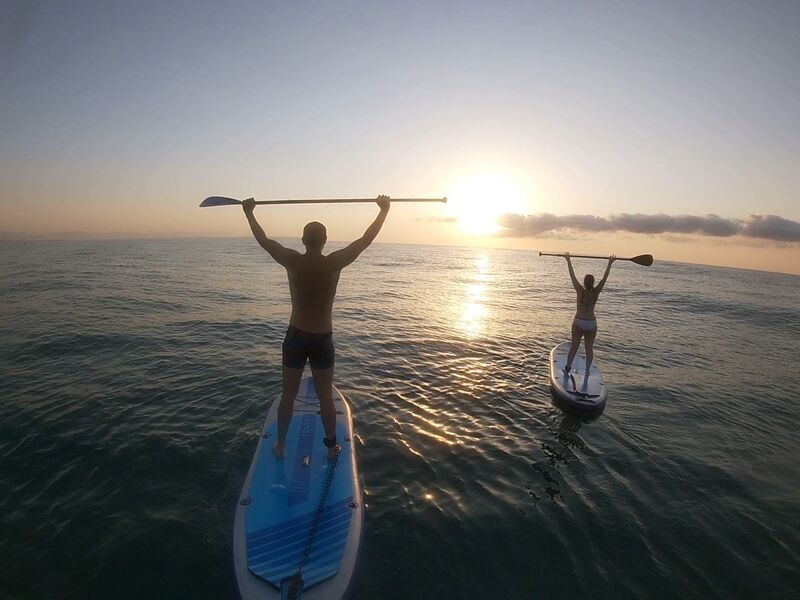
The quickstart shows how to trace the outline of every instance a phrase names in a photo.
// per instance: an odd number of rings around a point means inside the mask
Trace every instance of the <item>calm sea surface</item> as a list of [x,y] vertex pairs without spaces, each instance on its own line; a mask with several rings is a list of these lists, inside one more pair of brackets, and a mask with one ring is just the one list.
[[[658,262],[650,269],[617,262],[597,309],[600,327],[596,353],[610,390],[605,414],[591,422],[568,416],[552,404],[547,379],[548,351],[567,336],[575,301],[563,261],[530,252],[375,244],[342,275],[336,309],[337,385],[352,400],[366,503],[365,535],[355,589],[356,599],[641,598],[791,598],[800,591],[800,277]],[[280,345],[290,312],[286,276],[251,239],[0,243],[0,599],[227,599],[235,596],[231,549],[232,516],[266,410],[280,388]],[[600,261],[575,261],[579,273],[603,270]]]

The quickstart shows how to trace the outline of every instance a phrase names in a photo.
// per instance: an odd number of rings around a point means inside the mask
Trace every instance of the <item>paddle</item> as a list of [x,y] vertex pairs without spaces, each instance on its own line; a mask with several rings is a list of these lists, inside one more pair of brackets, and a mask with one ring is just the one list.
[[[653,256],[648,254],[640,255],[629,258],[623,258],[617,257],[616,260],[623,260],[630,261],[643,266],[651,266],[653,263]],[[570,254],[570,258],[579,258],[602,259],[608,259],[611,257],[605,256],[584,255]],[[563,257],[564,253],[548,253],[539,251],[539,256],[554,256]]]
[[[291,200],[293,199],[256,201],[255,205],[281,205],[304,204],[327,204],[350,203],[375,203],[377,198],[366,198],[362,199],[305,199]],[[236,205],[241,205],[242,201],[233,198],[217,196],[212,196],[205,199],[200,205],[200,207],[206,207]],[[390,198],[391,203],[402,202],[437,202],[446,203],[448,198]]]

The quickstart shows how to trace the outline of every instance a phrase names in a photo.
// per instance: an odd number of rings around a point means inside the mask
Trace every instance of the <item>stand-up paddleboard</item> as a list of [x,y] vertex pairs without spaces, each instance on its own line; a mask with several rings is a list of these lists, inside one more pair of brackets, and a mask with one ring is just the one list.
[[605,406],[607,397],[607,389],[602,376],[594,361],[590,368],[589,375],[585,374],[586,359],[583,343],[574,359],[569,373],[565,374],[563,370],[566,364],[571,342],[563,342],[552,349],[550,356],[550,384],[553,395],[568,408],[578,412],[589,414],[598,414],[602,412]]
[[[334,387],[333,398],[337,414],[336,435],[341,449],[333,470],[323,443],[324,431],[319,413],[319,403],[312,377],[304,377],[301,383],[287,437],[285,459],[275,459],[271,446],[277,439],[277,411],[280,397],[276,399],[269,411],[236,509],[233,540],[234,567],[242,600],[280,599],[282,585],[286,591],[302,563],[302,592],[295,598],[306,600],[338,600],[346,596],[354,573],[363,527],[363,505],[354,449],[351,411],[342,394]],[[304,559],[310,533],[316,525],[308,556]],[[324,504],[320,510],[320,503],[329,475],[330,480]]]

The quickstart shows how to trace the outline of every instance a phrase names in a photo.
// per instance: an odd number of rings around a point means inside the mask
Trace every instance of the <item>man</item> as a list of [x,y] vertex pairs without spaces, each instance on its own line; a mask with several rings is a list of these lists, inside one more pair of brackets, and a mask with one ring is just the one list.
[[276,241],[268,238],[254,216],[255,202],[251,197],[243,202],[243,209],[256,240],[277,262],[286,268],[289,282],[292,304],[290,323],[283,344],[283,376],[282,394],[278,412],[278,440],[272,445],[276,458],[284,458],[286,438],[293,411],[293,403],[298,391],[305,363],[309,361],[320,403],[320,412],[325,434],[323,442],[328,449],[328,457],[333,460],[337,451],[336,428],[336,415],[332,397],[334,350],[332,338],[332,307],[341,270],[353,262],[373,241],[383,225],[390,207],[390,197],[382,195],[376,199],[381,211],[362,237],[340,250],[323,256],[322,251],[327,239],[325,226],[318,222],[310,222],[304,227],[302,241],[306,249],[305,254],[286,248]]

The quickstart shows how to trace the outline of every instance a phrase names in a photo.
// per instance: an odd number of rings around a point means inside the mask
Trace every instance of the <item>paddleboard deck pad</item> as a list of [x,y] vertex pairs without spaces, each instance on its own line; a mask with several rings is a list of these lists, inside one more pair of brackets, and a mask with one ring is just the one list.
[[606,405],[607,391],[606,384],[594,360],[587,375],[585,371],[586,359],[583,343],[574,359],[569,373],[565,374],[563,370],[566,364],[571,342],[563,342],[552,349],[550,356],[550,385],[553,395],[568,408],[574,411],[587,414],[600,414]]
[[363,505],[355,455],[351,410],[341,393],[334,386],[333,399],[337,415],[336,438],[341,447],[323,507],[316,517],[321,497],[331,466],[323,443],[324,431],[319,413],[319,402],[312,377],[304,377],[301,382],[285,444],[286,456],[282,459],[274,458],[272,446],[277,439],[277,413],[280,395],[272,404],[261,432],[256,451],[244,483],[235,515],[233,542],[234,566],[240,594],[243,600],[281,598],[281,584],[295,576],[302,561],[310,531],[316,519],[317,525],[308,557],[302,569],[303,586],[301,595],[303,600],[334,600],[346,597],[354,572],[363,528]]

